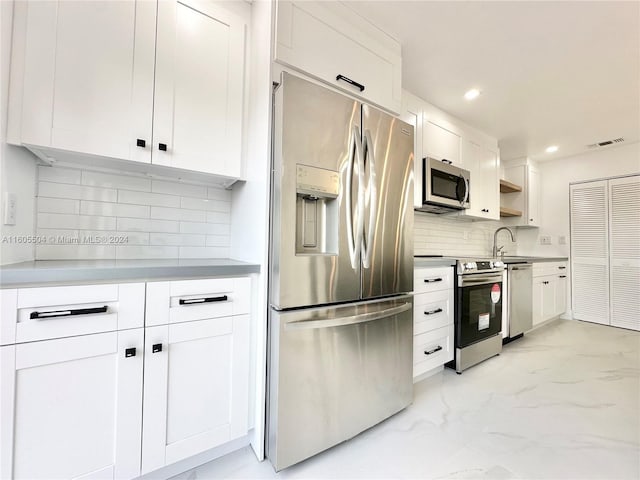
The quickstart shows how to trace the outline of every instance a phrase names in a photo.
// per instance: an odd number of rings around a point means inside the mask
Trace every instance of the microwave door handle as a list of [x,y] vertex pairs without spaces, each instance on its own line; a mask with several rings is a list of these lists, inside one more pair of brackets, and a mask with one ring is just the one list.
[[469,181],[466,177],[462,176],[461,177],[465,183],[465,194],[464,198],[461,203],[461,205],[464,205],[466,203],[467,203],[469,196]]
[[364,323],[381,319],[402,313],[412,309],[412,303],[404,303],[381,311],[365,313],[349,316],[315,320],[303,320],[290,322],[285,324],[285,330],[296,329],[313,329],[339,327]]
[[[369,206],[369,223],[367,231],[366,239],[363,238],[362,248],[363,254],[363,267],[369,269],[371,264],[372,247],[375,230],[374,230],[378,204],[377,199],[377,192],[375,166],[375,155],[372,138],[369,130],[366,130],[364,135],[363,150],[363,159],[369,158],[369,178],[368,182]],[[363,220],[364,218],[364,207],[363,209]]]

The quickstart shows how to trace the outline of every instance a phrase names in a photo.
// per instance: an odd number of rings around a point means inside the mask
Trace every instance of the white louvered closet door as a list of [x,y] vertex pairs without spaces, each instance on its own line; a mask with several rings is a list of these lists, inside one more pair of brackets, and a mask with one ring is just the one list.
[[610,254],[610,277],[611,285],[610,294],[611,302],[610,315],[611,325],[640,331],[640,176],[622,178],[609,180]]
[[570,185],[571,237],[572,304],[574,318],[602,324],[610,324],[609,311],[609,256],[608,233],[608,203],[607,180]]

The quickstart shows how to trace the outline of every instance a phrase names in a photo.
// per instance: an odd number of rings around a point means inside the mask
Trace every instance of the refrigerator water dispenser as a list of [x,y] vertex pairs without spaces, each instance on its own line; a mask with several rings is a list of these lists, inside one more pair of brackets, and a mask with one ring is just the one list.
[[339,175],[337,171],[297,164],[296,189],[296,254],[326,254],[333,255],[337,254],[338,234],[338,211]]

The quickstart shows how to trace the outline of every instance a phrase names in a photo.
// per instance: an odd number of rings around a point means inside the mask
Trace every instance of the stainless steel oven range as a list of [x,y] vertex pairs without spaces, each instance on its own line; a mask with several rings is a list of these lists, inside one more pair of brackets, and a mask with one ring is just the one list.
[[459,374],[466,369],[500,353],[502,349],[501,327],[502,321],[503,289],[503,273],[505,266],[502,261],[485,259],[459,259],[456,266],[456,281],[454,309],[455,321],[455,353],[454,360],[446,364]]

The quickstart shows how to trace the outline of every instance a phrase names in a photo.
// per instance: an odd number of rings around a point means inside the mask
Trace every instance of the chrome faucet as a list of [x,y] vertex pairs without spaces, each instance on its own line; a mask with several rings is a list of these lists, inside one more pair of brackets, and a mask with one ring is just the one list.
[[498,254],[499,251],[503,257],[504,255],[504,251],[501,251],[504,247],[505,246],[497,247],[497,236],[500,231],[505,230],[509,232],[511,237],[511,242],[515,242],[514,234],[513,234],[512,230],[507,227],[504,227],[504,226],[497,229],[494,234],[493,248],[492,252],[494,258],[497,258]]

